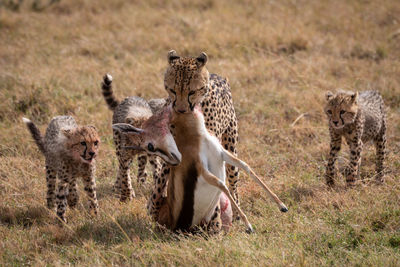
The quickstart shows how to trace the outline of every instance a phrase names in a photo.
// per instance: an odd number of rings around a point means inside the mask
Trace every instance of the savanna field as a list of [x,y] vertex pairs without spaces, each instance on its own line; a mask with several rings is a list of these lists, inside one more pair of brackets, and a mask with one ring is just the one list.
[[[98,266],[129,265],[308,266],[400,266],[400,2],[363,0],[345,1],[219,1],[215,0],[161,1],[86,0],[36,1],[0,0],[0,266],[42,265],[59,266],[67,265]],[[239,122],[238,155],[252,166],[290,209],[283,215],[262,189],[241,171],[239,189],[242,208],[255,228],[255,234],[247,235],[242,221],[235,222],[230,232],[207,238],[196,236],[181,236],[159,230],[146,213],[145,205],[152,186],[151,174],[143,186],[136,182],[136,160],[132,168],[133,185],[137,196],[131,203],[121,204],[112,190],[118,166],[112,139],[111,114],[101,94],[100,82],[104,73],[109,72],[114,76],[114,91],[118,99],[133,95],[148,99],[168,96],[163,85],[163,74],[167,66],[167,52],[174,48],[179,55],[196,56],[203,50],[209,55],[207,67],[210,72],[228,77]],[[93,124],[98,128],[102,142],[97,163],[97,183],[100,212],[94,219],[89,214],[82,181],[78,185],[81,198],[76,210],[67,210],[68,225],[62,228],[56,224],[54,214],[47,210],[44,159],[20,118],[27,117],[37,124],[43,133],[52,117],[57,115],[73,115],[80,124]],[[334,91],[339,88],[359,91],[373,89],[380,91],[387,106],[388,120],[388,158],[386,162],[386,182],[382,185],[374,184],[375,150],[373,145],[365,146],[360,174],[364,181],[349,189],[340,173],[332,190],[325,185],[324,174],[329,148],[328,122],[323,111],[326,90]],[[339,160],[339,168],[348,163],[348,147],[344,144]]]

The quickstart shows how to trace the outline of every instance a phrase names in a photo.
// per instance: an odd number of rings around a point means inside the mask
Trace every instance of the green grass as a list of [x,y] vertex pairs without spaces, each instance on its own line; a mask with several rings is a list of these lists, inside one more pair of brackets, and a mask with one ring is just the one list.
[[[400,54],[399,29],[400,3],[396,1],[212,1],[104,1],[62,0],[49,5],[47,1],[0,1],[0,266],[43,265],[56,266],[69,264],[89,266],[110,265],[140,265],[253,266],[400,266],[400,261],[400,137]],[[114,76],[115,92],[119,99],[133,94],[147,98],[165,97],[163,74],[167,65],[166,54],[172,48],[180,54],[195,56],[204,51],[209,55],[208,70],[229,78],[239,122],[239,156],[249,163],[287,205],[290,212],[282,214],[261,189],[242,172],[239,188],[242,208],[257,232],[247,236],[242,222],[236,222],[229,233],[205,238],[197,236],[180,236],[159,229],[146,214],[145,205],[152,186],[150,177],[143,187],[136,184],[136,176],[132,175],[137,198],[127,204],[121,204],[111,190],[117,169],[110,125],[112,116],[101,95],[100,83],[103,74],[109,72]],[[100,213],[95,219],[89,216],[81,183],[79,208],[67,212],[68,225],[62,228],[56,225],[54,215],[45,208],[45,192],[44,161],[21,120],[25,116],[35,121],[43,132],[52,116],[71,114],[82,124],[94,124],[99,130],[102,141],[97,167],[97,179]],[[323,108],[325,91],[338,88],[357,90],[375,89],[380,91],[388,107],[388,154],[386,182],[382,186],[373,185],[375,151],[371,145],[365,147],[361,173],[365,182],[348,190],[340,174],[335,188],[331,190],[325,186],[323,177],[329,146],[329,136]],[[345,163],[348,156],[345,145],[341,157]],[[136,162],[131,171],[136,174]]]

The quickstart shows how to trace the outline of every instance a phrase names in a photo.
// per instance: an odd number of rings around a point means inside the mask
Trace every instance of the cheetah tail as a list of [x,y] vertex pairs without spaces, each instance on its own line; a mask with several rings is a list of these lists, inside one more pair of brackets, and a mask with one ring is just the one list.
[[42,153],[45,153],[45,149],[43,141],[43,138],[39,130],[34,123],[30,120],[26,118],[22,118],[23,121],[27,126],[33,138],[39,149]]
[[109,74],[105,74],[103,78],[102,85],[102,93],[107,104],[110,110],[114,110],[117,105],[118,107],[119,102],[115,97],[113,93],[112,86],[112,76]]

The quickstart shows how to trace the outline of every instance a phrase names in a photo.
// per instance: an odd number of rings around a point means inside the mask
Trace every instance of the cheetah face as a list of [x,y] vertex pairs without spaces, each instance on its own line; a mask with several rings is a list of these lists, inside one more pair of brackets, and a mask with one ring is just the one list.
[[358,92],[355,93],[351,92],[340,92],[335,95],[329,91],[326,95],[327,103],[325,107],[325,112],[329,120],[329,124],[335,129],[342,129],[345,125],[349,124],[354,123],[358,110]]
[[95,127],[93,126],[81,126],[74,129],[63,129],[62,132],[67,139],[66,145],[67,151],[73,159],[79,162],[86,164],[92,164],[97,156],[99,148],[100,140],[99,136]]
[[209,74],[206,68],[204,67],[208,59],[207,55],[203,52],[196,58],[178,56],[176,52],[173,50],[168,53],[168,59],[169,65],[166,71],[164,81],[165,89],[168,93],[171,100],[173,109],[179,113],[187,113],[192,112],[196,104],[201,103],[208,92]]

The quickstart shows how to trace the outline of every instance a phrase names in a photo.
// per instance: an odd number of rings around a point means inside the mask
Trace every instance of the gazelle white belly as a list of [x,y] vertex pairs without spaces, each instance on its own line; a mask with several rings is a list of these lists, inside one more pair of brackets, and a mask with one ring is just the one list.
[[[205,220],[206,222],[210,221],[212,215],[213,215],[215,207],[218,203],[221,192],[218,188],[214,186],[209,184],[203,177],[204,176],[199,176],[197,182],[194,194],[194,214],[192,222],[192,226],[199,225],[201,221]],[[200,157],[203,165],[209,172],[213,174],[223,182],[225,183],[225,179],[226,175],[225,170],[225,163],[220,155],[222,154],[218,150],[219,146],[212,145],[212,142],[218,142],[217,138],[210,140],[206,140],[202,144],[200,152],[201,153]]]

